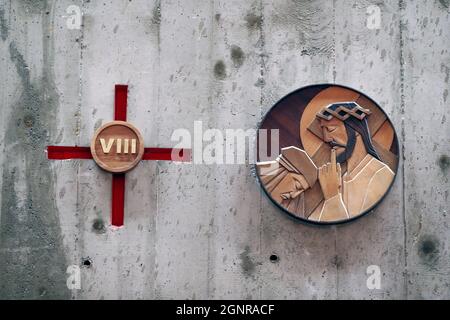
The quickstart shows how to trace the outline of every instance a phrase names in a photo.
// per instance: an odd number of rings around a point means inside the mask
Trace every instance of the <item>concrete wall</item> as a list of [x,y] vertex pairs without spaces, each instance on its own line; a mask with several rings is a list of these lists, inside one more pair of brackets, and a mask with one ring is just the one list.
[[[450,4],[448,0],[412,1],[399,0],[229,1],[60,0],[56,1],[0,0],[1,104],[0,151],[0,298],[60,298],[71,299],[148,298],[361,299],[450,298],[449,219],[450,130],[448,117],[450,60]],[[203,120],[203,128],[256,128],[264,113],[282,96],[299,87],[320,82],[340,83],[365,92],[383,106],[395,125],[401,146],[401,163],[393,189],[374,213],[345,226],[321,228],[299,224],[285,217],[262,193],[249,165],[177,165],[167,162],[143,162],[127,176],[125,227],[115,230],[109,227],[111,176],[98,168],[91,160],[47,161],[44,150],[47,145],[88,145],[95,129],[113,118],[113,89],[115,83],[129,83],[129,120],[140,129],[148,146],[173,146],[170,137],[175,128],[193,129],[194,120]],[[81,266],[81,290],[66,288],[66,268],[71,265]],[[368,290],[366,268],[372,264],[381,268],[381,289]],[[73,13],[65,11],[74,4],[84,13],[80,29],[67,27]],[[275,264],[268,258],[274,253],[280,258]],[[88,257],[92,265],[82,266]]]

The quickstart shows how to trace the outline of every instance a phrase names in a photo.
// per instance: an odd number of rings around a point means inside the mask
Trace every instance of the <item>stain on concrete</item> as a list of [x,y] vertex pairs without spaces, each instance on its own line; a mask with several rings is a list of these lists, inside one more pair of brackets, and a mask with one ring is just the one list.
[[102,125],[103,119],[99,119],[95,122],[94,127],[94,131],[95,131],[101,127]]
[[[66,286],[66,261],[63,248],[58,215],[54,198],[50,195],[54,188],[53,173],[44,151],[49,142],[49,138],[56,135],[55,120],[59,101],[53,78],[53,37],[48,35],[53,25],[49,15],[43,15],[43,59],[45,67],[42,76],[36,79],[31,79],[28,65],[16,44],[11,42],[9,48],[9,57],[21,82],[21,92],[10,107],[12,111],[5,132],[5,146],[9,151],[6,155],[3,164],[0,236],[0,299],[66,299],[70,297],[70,293]],[[17,194],[14,188],[15,184],[26,190],[24,197]]]
[[25,114],[23,119],[23,123],[25,127],[30,128],[32,128],[33,127],[35,122],[35,118],[33,114]]
[[352,42],[351,39],[350,34],[347,34],[345,41],[342,44],[344,53],[345,51],[346,53],[348,49]]
[[265,86],[265,82],[264,78],[258,78],[258,79],[254,84],[255,87],[263,88]]
[[428,266],[432,267],[438,262],[439,258],[439,242],[438,238],[433,235],[425,235],[420,238],[418,245],[418,254],[422,262]]
[[156,1],[156,2],[152,12],[152,23],[159,26],[161,23],[161,4],[160,0]]
[[220,60],[218,61],[217,61],[214,67],[214,74],[216,78],[220,80],[224,80],[226,77],[226,67],[225,63],[221,60]]
[[64,187],[62,187],[59,192],[59,197],[60,199],[64,198],[66,192],[66,188]]
[[241,267],[243,271],[246,276],[250,276],[254,273],[256,265],[252,260],[250,257],[250,250],[249,246],[246,246],[244,250],[240,255],[241,265]]
[[245,60],[245,54],[242,49],[239,46],[233,45],[231,47],[231,58],[233,62],[234,66],[238,68],[242,66]]
[[446,9],[448,9],[450,6],[450,0],[439,0],[439,3]]
[[450,76],[450,69],[446,64],[442,63],[441,64],[441,72],[444,72],[445,74],[444,82],[445,81],[447,83],[449,82]]
[[44,12],[48,12],[50,10],[47,10],[48,6],[47,5],[47,1],[43,0],[21,0],[19,1],[18,1],[20,5],[19,10],[19,14],[22,13],[25,15],[34,14],[40,14]]
[[57,145],[61,143],[63,139],[64,135],[64,128],[62,128],[59,133],[55,141],[55,145]]
[[[335,43],[333,25],[334,27],[334,14],[330,14],[333,10],[333,1],[324,2],[322,1],[285,1],[277,5],[277,10],[274,10],[270,19],[273,24],[281,26],[290,31],[287,41],[290,38],[294,40],[294,45],[298,47],[302,56],[332,56],[335,51]],[[349,36],[344,44],[345,52],[349,54],[349,46],[352,40]]]
[[162,17],[161,6],[161,0],[156,0],[155,3],[150,16],[145,16],[146,21],[150,21],[146,24],[146,30],[147,28],[146,34],[150,34],[154,37],[156,42],[156,46],[159,52],[160,51],[161,37],[161,21]]
[[438,164],[440,169],[441,169],[444,174],[447,174],[448,169],[450,166],[450,157],[446,155],[441,155],[438,160]]
[[255,30],[257,30],[261,28],[263,21],[263,19],[261,15],[256,15],[255,13],[251,12],[247,14],[244,19],[245,19],[247,28],[252,31]]
[[337,255],[336,254],[333,258],[332,263],[335,267],[336,269],[340,269],[342,266],[342,261],[341,257],[340,257]]
[[39,296],[43,298],[47,293],[47,291],[45,287],[41,287],[40,289],[39,287]]
[[0,9],[0,35],[2,40],[4,41],[7,39],[9,30],[6,19],[5,18],[5,13],[3,9]]
[[98,234],[102,234],[106,232],[106,229],[104,221],[100,218],[98,218],[94,220],[92,224],[92,228],[93,232]]
[[132,178],[131,181],[131,190],[134,190],[137,184],[138,180],[137,178]]
[[310,48],[302,49],[301,52],[301,56],[315,56],[321,54],[323,50],[319,47],[308,47]]

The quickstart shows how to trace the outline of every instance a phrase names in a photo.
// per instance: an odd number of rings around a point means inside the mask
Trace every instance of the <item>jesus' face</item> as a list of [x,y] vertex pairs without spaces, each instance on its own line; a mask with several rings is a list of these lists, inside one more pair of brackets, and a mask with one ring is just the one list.
[[328,143],[332,147],[336,147],[336,152],[337,156],[344,153],[347,145],[348,139],[347,131],[343,121],[340,120],[334,117],[333,116],[330,120],[320,119],[320,125],[322,129],[324,141]]

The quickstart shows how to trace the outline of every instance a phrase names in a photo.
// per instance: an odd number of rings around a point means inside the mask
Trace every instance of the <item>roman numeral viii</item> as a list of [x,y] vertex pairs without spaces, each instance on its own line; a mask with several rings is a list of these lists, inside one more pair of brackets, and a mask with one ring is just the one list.
[[[116,153],[119,154],[123,153],[126,154],[130,153],[132,154],[136,154],[136,139],[128,139],[114,138],[109,138],[108,142],[106,144],[106,140],[104,138],[100,138],[100,142],[102,149],[103,153],[108,154],[111,150],[115,140],[116,144]],[[131,140],[131,149],[130,146],[130,140]]]

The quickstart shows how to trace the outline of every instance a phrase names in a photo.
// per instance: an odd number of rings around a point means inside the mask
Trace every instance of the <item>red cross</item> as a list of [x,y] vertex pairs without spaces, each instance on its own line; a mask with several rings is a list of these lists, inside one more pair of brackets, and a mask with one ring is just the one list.
[[[125,187],[125,173],[114,173],[112,181],[112,212],[111,217],[113,226],[122,226],[124,223],[124,209]],[[68,146],[48,146],[47,149],[48,159],[62,160],[67,159],[93,159],[90,149],[90,147]],[[179,155],[178,161],[190,162],[191,158],[191,149],[155,148],[145,148],[142,160],[172,160],[172,154],[175,153]],[[127,115],[127,97],[128,85],[115,85],[115,120],[126,121]]]

